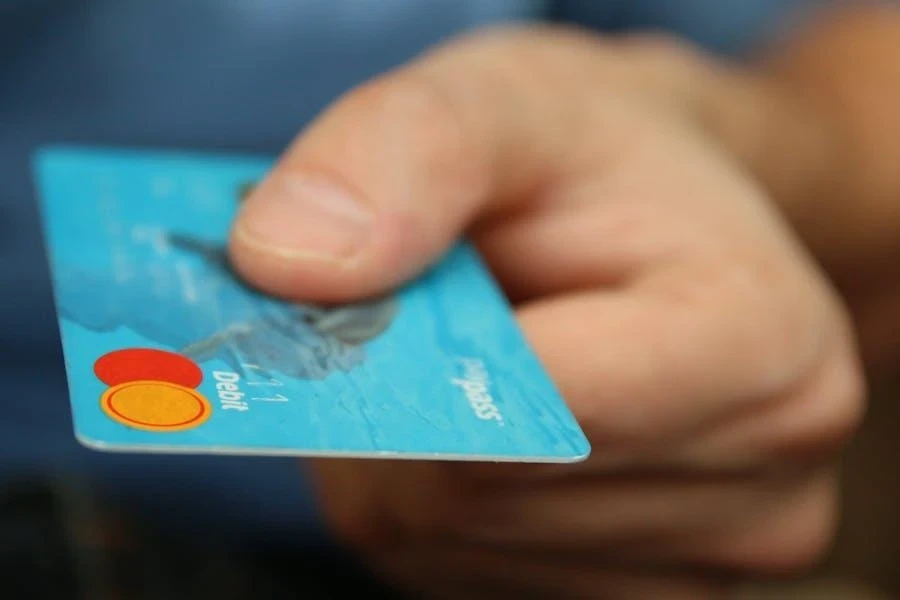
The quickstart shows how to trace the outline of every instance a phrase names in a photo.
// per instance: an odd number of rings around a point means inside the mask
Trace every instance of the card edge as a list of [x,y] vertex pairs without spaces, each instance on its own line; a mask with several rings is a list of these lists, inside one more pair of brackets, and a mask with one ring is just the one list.
[[263,458],[336,459],[460,462],[486,462],[516,464],[577,464],[585,461],[592,455],[589,443],[582,454],[567,456],[530,456],[458,454],[444,453],[377,451],[370,452],[358,451],[339,452],[341,451],[286,450],[264,447],[253,449],[239,448],[231,449],[219,447],[188,447],[147,444],[114,444],[95,440],[76,429],[75,436],[78,442],[87,449],[103,453],[118,454],[137,454],[211,456],[253,456]]

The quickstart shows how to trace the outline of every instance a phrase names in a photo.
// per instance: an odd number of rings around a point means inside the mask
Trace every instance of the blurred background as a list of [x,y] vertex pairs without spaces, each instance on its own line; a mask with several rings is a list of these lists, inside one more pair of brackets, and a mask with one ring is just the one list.
[[[300,464],[286,459],[120,456],[92,453],[78,446],[72,435],[60,347],[30,173],[32,152],[44,142],[67,142],[275,154],[330,101],[349,88],[412,57],[430,45],[471,28],[502,22],[537,19],[575,22],[605,33],[651,28],[682,35],[715,52],[740,58],[824,4],[815,0],[33,0],[0,0],[0,354],[0,415],[0,588],[4,597],[175,599],[179,598],[332,597],[343,590],[387,597],[350,559],[326,540]],[[855,598],[900,595],[900,527],[894,513],[900,501],[900,472],[893,463],[900,412],[896,389],[888,382],[878,386],[868,423],[846,458],[846,516],[835,552],[818,578],[800,585],[753,591],[768,597]]]

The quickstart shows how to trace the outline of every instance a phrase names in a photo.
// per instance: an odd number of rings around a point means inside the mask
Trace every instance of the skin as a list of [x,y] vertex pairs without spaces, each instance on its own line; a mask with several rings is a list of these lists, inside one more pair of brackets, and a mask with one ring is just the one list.
[[[593,443],[592,458],[573,466],[533,466],[326,460],[311,463],[327,518],[339,536],[392,584],[431,597],[718,598],[743,579],[792,574],[812,566],[829,548],[837,513],[835,459],[862,419],[865,385],[852,318],[824,271],[841,255],[804,216],[840,154],[830,112],[801,102],[815,86],[782,76],[799,63],[764,61],[752,71],[730,70],[671,40],[644,37],[607,40],[564,29],[500,29],[459,38],[345,95],[298,136],[263,183],[247,200],[231,234],[234,267],[250,282],[277,295],[321,303],[357,300],[385,292],[421,272],[462,234],[474,239],[515,306],[519,322]],[[855,247],[862,257],[872,250],[863,235]]]
[[[773,195],[802,238],[820,261],[847,300],[854,317],[869,375],[878,378],[895,374],[900,361],[900,280],[891,275],[900,271],[900,169],[896,168],[900,151],[900,114],[896,110],[896,100],[900,95],[900,8],[893,2],[855,2],[812,21],[801,34],[770,50],[764,60],[766,74],[790,85],[792,93],[799,97],[798,108],[819,115],[821,129],[830,140],[819,163],[830,166],[819,177],[810,177],[802,194]],[[790,160],[785,160],[782,172],[792,167]]]

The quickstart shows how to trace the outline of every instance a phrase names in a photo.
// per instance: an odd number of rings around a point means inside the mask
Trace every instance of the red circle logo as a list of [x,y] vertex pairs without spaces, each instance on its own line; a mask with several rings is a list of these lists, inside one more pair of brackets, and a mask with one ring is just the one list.
[[167,382],[190,388],[196,388],[203,381],[203,372],[193,361],[179,354],[151,348],[130,348],[113,351],[99,358],[94,365],[94,372],[99,379],[109,386],[115,386],[126,382],[144,380]]

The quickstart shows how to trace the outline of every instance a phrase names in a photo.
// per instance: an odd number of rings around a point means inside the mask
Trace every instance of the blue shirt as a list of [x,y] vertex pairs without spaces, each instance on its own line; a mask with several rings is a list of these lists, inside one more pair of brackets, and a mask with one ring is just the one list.
[[154,520],[182,529],[189,527],[266,541],[315,542],[323,534],[299,463],[290,459],[130,456],[93,453],[78,446],[72,434],[58,334],[30,175],[30,154],[41,143],[59,141],[276,153],[327,104],[351,86],[410,59],[430,45],[464,30],[501,21],[548,19],[574,21],[608,32],[644,26],[682,34],[717,52],[739,54],[776,30],[812,0],[661,1],[655,0],[348,0],[328,2],[309,0],[92,0],[0,0],[0,319],[0,382],[0,480],[28,471],[63,472],[89,477],[103,490]]

